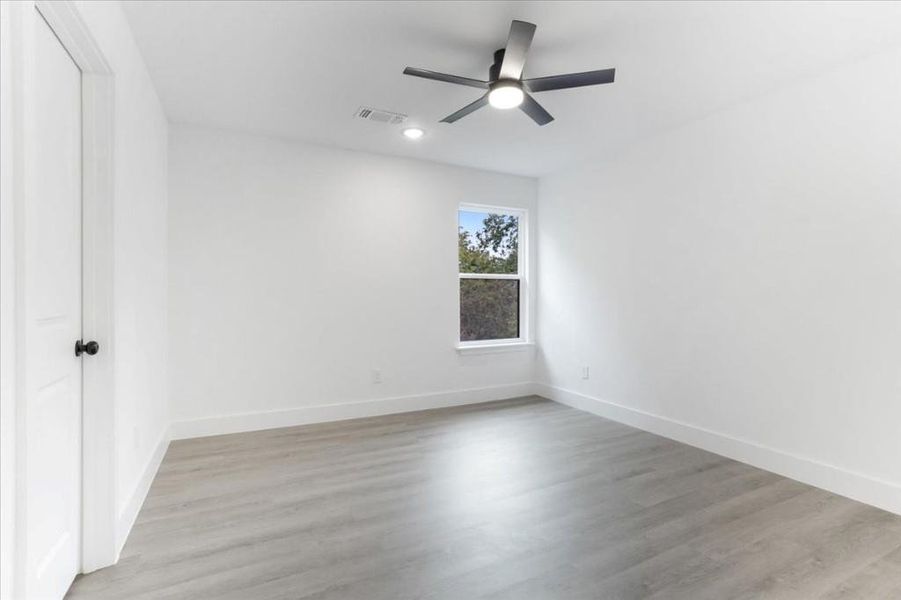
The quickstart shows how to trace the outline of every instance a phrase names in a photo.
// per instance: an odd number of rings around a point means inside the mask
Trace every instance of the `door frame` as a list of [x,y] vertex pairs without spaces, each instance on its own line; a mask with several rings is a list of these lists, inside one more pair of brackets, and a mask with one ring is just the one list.
[[38,117],[33,111],[34,20],[43,16],[82,72],[82,335],[100,341],[101,353],[83,362],[82,417],[82,461],[81,572],[89,572],[115,563],[118,557],[117,543],[114,345],[114,106],[115,74],[72,0],[34,0],[4,4],[4,33],[11,34],[3,49],[9,52],[3,84],[9,91],[5,97],[3,150],[9,150],[3,161],[3,205],[0,210],[4,222],[0,279],[4,297],[0,305],[4,325],[0,347],[4,375],[3,422],[4,441],[0,477],[4,490],[0,524],[6,532],[0,548],[0,593],[19,590],[24,580],[25,504],[25,409],[24,319],[25,243],[25,207],[33,195],[35,178],[39,176],[32,146]]

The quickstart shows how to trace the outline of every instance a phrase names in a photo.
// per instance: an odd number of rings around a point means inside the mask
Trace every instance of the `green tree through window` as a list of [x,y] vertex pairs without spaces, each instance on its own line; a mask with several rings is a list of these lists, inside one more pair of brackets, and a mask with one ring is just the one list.
[[458,238],[460,281],[460,341],[477,341],[515,339],[520,337],[520,309],[519,216],[511,214],[483,213],[461,210]]

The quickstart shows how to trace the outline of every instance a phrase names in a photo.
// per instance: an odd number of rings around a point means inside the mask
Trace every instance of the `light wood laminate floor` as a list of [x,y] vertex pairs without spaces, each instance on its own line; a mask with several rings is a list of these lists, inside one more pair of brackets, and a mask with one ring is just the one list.
[[76,579],[69,599],[387,599],[612,599],[901,598],[901,517],[669,440],[535,397],[464,407],[172,442],[118,565]]

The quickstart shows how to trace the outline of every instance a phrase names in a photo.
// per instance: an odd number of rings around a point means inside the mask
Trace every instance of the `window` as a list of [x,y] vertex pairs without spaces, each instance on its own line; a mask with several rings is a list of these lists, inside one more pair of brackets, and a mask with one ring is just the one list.
[[460,305],[459,339],[461,347],[526,341],[526,246],[526,214],[524,210],[470,205],[462,205],[458,214],[459,289]]

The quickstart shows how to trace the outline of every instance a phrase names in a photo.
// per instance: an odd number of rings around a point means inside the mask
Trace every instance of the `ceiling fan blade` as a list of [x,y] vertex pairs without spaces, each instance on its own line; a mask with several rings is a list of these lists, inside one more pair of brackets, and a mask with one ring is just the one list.
[[515,20],[512,22],[500,70],[499,78],[517,80],[521,78],[527,54],[536,30],[536,24]]
[[542,126],[554,120],[554,117],[547,112],[537,101],[528,94],[524,94],[523,101],[519,108],[535,121],[538,125]]
[[538,92],[609,83],[614,82],[615,68],[606,69],[586,72],[558,75],[524,80],[523,82],[528,89],[532,92]]
[[489,87],[489,82],[459,76],[441,73],[417,68],[408,67],[404,69],[403,74],[429,79],[484,89]]
[[464,107],[452,114],[444,118],[441,122],[452,123],[466,116],[484,106],[488,104],[488,95],[486,94],[475,101]]

